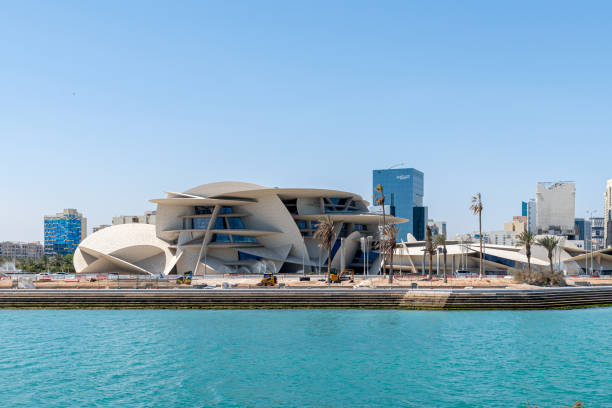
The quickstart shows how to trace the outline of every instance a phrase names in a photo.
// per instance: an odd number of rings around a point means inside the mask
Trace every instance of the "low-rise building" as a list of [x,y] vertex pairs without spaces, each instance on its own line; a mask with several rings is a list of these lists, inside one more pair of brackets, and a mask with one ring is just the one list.
[[515,232],[519,234],[527,230],[528,230],[528,216],[514,216],[512,221],[504,223],[504,231]]
[[155,225],[156,221],[156,211],[147,211],[142,215],[124,215],[113,217],[112,221],[112,225],[117,225],[134,223],[149,224]]
[[503,230],[505,231],[495,231],[487,232],[486,235],[488,238],[486,243],[494,245],[515,246],[517,243],[517,238],[518,234],[517,232],[509,231]]
[[44,254],[44,249],[43,245],[39,242],[20,242],[6,241],[4,242],[0,242],[0,256],[12,259],[22,259],[27,258],[36,259],[41,258]]

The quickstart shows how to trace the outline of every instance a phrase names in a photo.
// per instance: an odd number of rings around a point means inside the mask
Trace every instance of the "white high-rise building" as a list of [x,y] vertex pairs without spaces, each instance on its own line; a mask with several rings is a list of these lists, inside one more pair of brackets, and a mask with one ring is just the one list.
[[543,182],[539,182],[536,188],[536,224],[537,234],[574,235],[575,205],[575,182],[557,182],[553,183]]
[[604,207],[604,247],[612,247],[612,178],[607,181],[606,187]]

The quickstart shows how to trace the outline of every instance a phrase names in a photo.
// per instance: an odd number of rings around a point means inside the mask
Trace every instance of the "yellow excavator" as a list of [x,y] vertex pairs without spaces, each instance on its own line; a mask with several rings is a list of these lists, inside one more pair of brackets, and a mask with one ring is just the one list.
[[[339,275],[334,268],[332,271],[330,275],[330,282],[333,283],[340,283],[345,280],[349,280],[350,282],[354,282],[354,270],[352,269],[347,269],[343,270]],[[350,279],[344,275],[350,274]]]
[[277,283],[277,277],[274,275],[270,273],[266,273],[265,275],[264,273],[263,279],[256,285],[259,286],[275,286]]
[[179,284],[191,285],[192,279],[192,272],[190,271],[186,272],[185,272],[183,276],[181,276],[176,279],[176,283]]

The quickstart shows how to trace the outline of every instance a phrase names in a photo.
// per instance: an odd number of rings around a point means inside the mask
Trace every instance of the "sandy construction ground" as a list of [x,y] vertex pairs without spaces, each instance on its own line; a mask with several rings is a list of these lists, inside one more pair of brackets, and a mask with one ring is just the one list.
[[[526,289],[539,287],[515,282],[511,279],[497,278],[449,278],[446,284],[442,278],[435,277],[430,281],[423,277],[396,277],[390,286],[386,277],[379,277],[371,279],[363,279],[363,277],[356,277],[354,282],[344,281],[340,284],[327,284],[322,277],[311,277],[310,281],[299,282],[299,276],[278,276],[278,282],[288,287],[305,288],[344,287],[352,287],[356,286],[363,287],[411,287],[414,282],[420,288],[436,288],[441,287],[452,288],[475,287],[488,287]],[[149,289],[164,288],[187,288],[197,285],[222,286],[225,281],[233,287],[246,288],[256,288],[261,277],[212,276],[204,278],[194,279],[191,286],[187,285],[178,285],[172,280],[165,282],[142,280],[121,280],[118,284],[117,280],[100,280],[93,282],[82,280],[75,282],[54,281],[34,282],[34,287],[42,289],[67,289],[71,288],[108,289],[122,288],[126,289],[135,288]],[[565,278],[569,285],[584,285],[587,281],[594,285],[612,285],[612,279],[590,278]],[[0,289],[8,289],[14,286],[12,281],[4,279],[0,281]]]

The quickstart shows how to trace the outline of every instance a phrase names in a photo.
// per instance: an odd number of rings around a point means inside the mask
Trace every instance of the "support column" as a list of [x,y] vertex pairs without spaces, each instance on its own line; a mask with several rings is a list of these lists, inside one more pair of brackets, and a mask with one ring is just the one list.
[[193,275],[197,274],[202,258],[207,252],[208,244],[212,238],[212,234],[211,230],[214,229],[214,225],[216,224],[216,220],[221,209],[221,205],[217,204],[214,208],[206,231],[203,237],[203,241],[196,262],[194,269]]
[[421,274],[425,274],[425,263],[426,253],[427,252],[423,251],[422,260],[422,269]]

